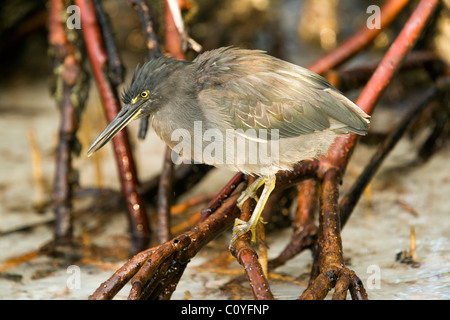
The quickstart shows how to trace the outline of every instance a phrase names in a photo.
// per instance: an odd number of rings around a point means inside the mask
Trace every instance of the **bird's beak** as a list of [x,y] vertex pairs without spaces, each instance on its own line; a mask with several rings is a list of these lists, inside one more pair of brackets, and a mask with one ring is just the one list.
[[121,130],[128,124],[133,120],[137,118],[141,111],[141,104],[131,104],[133,105],[126,104],[120,111],[116,116],[106,127],[100,134],[88,149],[87,154],[88,157],[101,148],[108,142]]

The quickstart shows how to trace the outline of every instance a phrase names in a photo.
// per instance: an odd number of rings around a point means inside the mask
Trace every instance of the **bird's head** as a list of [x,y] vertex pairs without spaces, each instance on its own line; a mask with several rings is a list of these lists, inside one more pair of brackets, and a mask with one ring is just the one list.
[[165,97],[167,97],[167,89],[170,88],[170,83],[176,70],[188,62],[166,57],[161,57],[152,60],[146,63],[141,67],[137,66],[129,87],[123,91],[122,98],[124,105],[120,111],[115,117],[100,134],[88,149],[87,155],[90,156],[102,147],[108,142],[131,121],[153,113],[161,106]]

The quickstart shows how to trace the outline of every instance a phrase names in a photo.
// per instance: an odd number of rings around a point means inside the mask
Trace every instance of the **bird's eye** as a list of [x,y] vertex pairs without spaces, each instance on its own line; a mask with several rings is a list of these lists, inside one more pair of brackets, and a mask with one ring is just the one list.
[[141,92],[140,96],[143,98],[147,98],[149,94],[148,91],[144,91],[142,92]]

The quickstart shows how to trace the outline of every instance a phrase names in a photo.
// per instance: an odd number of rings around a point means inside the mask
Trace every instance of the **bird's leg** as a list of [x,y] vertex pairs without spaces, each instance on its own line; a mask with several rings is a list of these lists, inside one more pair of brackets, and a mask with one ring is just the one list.
[[[256,240],[256,228],[258,221],[259,223],[260,216],[269,197],[275,186],[276,180],[275,174],[270,176],[266,176],[262,178],[262,181],[265,181],[265,186],[249,221],[244,221],[240,219],[236,219],[234,225],[232,238],[230,246],[242,235],[249,231],[252,233],[251,240],[253,244]],[[251,187],[256,183],[252,183]]]
[[264,176],[260,176],[249,186],[243,191],[237,201],[237,206],[242,210],[243,205],[246,200],[250,198],[251,198],[255,199],[258,203],[259,200],[257,195],[256,194],[257,190],[263,185],[265,181],[265,177]]

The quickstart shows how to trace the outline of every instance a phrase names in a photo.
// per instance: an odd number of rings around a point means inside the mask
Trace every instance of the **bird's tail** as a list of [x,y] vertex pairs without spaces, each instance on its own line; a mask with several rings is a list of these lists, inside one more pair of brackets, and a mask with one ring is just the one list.
[[367,114],[354,103],[349,99],[344,96],[337,91],[333,90],[325,89],[331,96],[343,104],[348,108],[349,113],[350,117],[345,117],[345,119],[339,119],[345,126],[333,130],[339,133],[354,133],[358,134],[363,135],[367,134],[369,128],[370,120],[370,116]]

